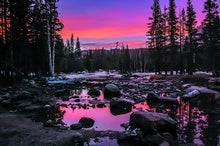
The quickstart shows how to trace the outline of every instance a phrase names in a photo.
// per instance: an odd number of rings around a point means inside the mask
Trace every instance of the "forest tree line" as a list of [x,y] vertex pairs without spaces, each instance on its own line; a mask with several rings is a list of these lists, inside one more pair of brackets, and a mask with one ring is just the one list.
[[174,70],[182,75],[185,71],[189,74],[193,74],[196,69],[217,72],[220,68],[220,19],[218,9],[218,5],[217,0],[206,0],[204,3],[204,8],[202,12],[205,14],[205,18],[202,21],[201,27],[197,25],[197,18],[195,10],[191,0],[186,0],[186,10],[183,8],[177,16],[176,11],[176,7],[175,0],[169,0],[169,6],[161,10],[160,0],[154,0],[153,6],[151,7],[152,13],[152,17],[149,18],[150,22],[148,25],[149,31],[147,32],[148,42],[151,54],[150,56],[154,66],[154,71],[159,74],[161,74],[161,71],[171,71],[172,75]]
[[91,71],[95,71],[99,69],[108,70],[118,70],[123,73],[133,71],[153,71],[160,74],[165,70],[166,74],[169,70],[173,75],[173,70],[181,74],[186,73],[191,74],[197,69],[211,71],[218,71],[220,68],[220,21],[217,0],[206,0],[204,3],[204,8],[203,12],[205,16],[201,26],[198,27],[196,13],[192,4],[191,0],[186,0],[187,5],[186,9],[182,9],[178,15],[176,12],[176,7],[175,0],[169,0],[169,6],[161,9],[160,0],[153,0],[153,4],[151,7],[152,15],[147,22],[147,47],[138,49],[132,48],[122,43],[116,43],[116,47],[110,50],[102,49],[81,50],[79,36],[75,39],[73,33],[68,40],[64,41],[60,33],[64,26],[59,19],[57,8],[57,4],[58,0],[0,0],[0,64],[1,74],[8,74],[14,72],[26,75],[31,72],[37,75],[47,75],[62,72],[76,72],[86,70]]

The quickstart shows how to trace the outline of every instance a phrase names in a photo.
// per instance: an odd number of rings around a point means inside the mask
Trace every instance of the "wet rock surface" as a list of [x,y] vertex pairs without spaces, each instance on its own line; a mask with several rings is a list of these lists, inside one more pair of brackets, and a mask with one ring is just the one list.
[[159,113],[151,112],[147,112],[139,111],[141,112],[136,112],[131,114],[130,119],[130,125],[136,128],[140,128],[143,133],[147,134],[154,133],[154,134],[159,133],[169,132],[175,135],[177,134],[177,124],[175,120],[171,118],[168,114]]

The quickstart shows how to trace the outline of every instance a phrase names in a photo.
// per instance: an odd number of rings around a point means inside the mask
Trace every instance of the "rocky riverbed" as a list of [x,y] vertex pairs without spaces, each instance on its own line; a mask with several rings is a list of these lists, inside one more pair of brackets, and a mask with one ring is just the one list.
[[133,144],[145,145],[219,145],[220,127],[220,107],[220,79],[207,76],[167,76],[155,75],[151,76],[144,74],[133,74],[124,76],[120,75],[115,78],[112,76],[103,76],[100,78],[85,78],[63,82],[51,82],[47,84],[44,78],[38,79],[26,79],[19,83],[9,86],[1,86],[0,93],[0,145],[99,145],[127,145],[135,145]]

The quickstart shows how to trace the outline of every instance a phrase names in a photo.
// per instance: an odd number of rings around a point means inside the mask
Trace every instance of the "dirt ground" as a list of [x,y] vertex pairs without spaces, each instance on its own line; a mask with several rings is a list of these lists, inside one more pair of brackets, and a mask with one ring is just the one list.
[[3,146],[31,146],[29,145],[36,146],[54,146],[58,145],[60,146],[77,145],[72,141],[74,141],[74,137],[80,136],[84,137],[87,142],[90,138],[102,137],[106,137],[107,136],[112,138],[116,138],[119,133],[118,132],[106,131],[81,130],[77,131],[69,130],[61,130],[55,127],[51,128],[52,127],[43,127],[43,124],[40,122],[35,122],[31,121],[31,119],[25,117],[25,115],[18,114],[5,112],[4,113],[0,113],[0,145]]

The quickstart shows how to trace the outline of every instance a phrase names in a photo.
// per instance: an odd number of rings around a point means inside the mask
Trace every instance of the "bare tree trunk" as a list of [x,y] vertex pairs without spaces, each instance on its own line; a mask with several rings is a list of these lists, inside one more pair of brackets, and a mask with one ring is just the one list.
[[55,50],[56,42],[57,41],[53,40],[53,44],[52,53],[52,73],[54,76],[55,70]]
[[[54,76],[54,67],[55,53],[55,41],[53,44],[53,48],[51,48],[51,37],[52,35],[50,29],[49,18],[47,18],[47,40],[48,48],[49,62],[49,72],[51,76]],[[47,13],[47,15],[49,11],[48,4],[46,1]]]
[[50,75],[54,76],[52,75],[54,75],[52,61],[52,57],[51,42],[50,37],[49,24],[49,20],[47,20],[47,42],[48,48],[49,62],[49,71]]

